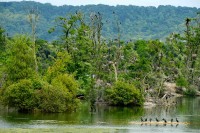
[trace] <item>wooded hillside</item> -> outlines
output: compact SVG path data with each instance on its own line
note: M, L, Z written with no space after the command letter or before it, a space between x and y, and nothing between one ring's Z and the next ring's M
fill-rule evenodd
M184 19L188 17L195 17L199 9L195 8L181 7L168 6L150 7L126 6L89 5L85 6L61 6L57 7L50 4L43 4L35 2L28 2L24 1L22 2L0 2L0 23L10 36L11 36L17 33L27 33L31 31L30 26L28 22L28 13L29 9L33 8L38 10L39 14L39 21L37 27L37 33L38 37L47 40L53 40L58 38L59 34L59 30L54 32L54 34L49 35L47 31L55 25L55 19L59 16L66 16L70 14L73 14L77 11L82 12L87 23L89 24L90 14L96 12L100 12L102 15L103 28L102 31L103 36L107 39L117 38L118 31L120 29L121 39L125 40L152 39L165 39L170 33L175 32L183 33L185 29L184 28Z

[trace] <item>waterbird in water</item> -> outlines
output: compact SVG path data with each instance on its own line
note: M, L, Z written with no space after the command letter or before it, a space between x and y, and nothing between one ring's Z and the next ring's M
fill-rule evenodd
M176 117L176 122L179 122L177 118Z
M147 122L147 118L146 117L145 122Z
M171 124L173 121L173 119L171 119Z
M156 117L156 121L159 122L159 121Z

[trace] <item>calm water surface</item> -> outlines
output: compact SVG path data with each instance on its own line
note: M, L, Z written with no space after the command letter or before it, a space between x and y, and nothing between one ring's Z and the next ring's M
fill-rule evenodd
M117 131L121 133L129 133L133 132L148 133L157 133L162 132L167 133L171 132L176 133L189 132L196 133L200 133L200 97L195 98L177 98L177 105L173 106L167 107L158 106L153 108L122 108L116 107L98 106L96 113L90 113L89 108L87 103L83 103L81 108L77 112L71 113L42 114L42 113L29 114L25 114L13 112L7 112L1 108L0 117L0 128L84 128L99 128L118 129ZM148 123L143 123L145 124L140 123L140 118L141 116L145 118L152 118L154 122L156 117L161 120L163 118L167 119L169 122L171 118L179 118L179 124L174 123L172 124L161 124L163 123L156 124L156 122Z

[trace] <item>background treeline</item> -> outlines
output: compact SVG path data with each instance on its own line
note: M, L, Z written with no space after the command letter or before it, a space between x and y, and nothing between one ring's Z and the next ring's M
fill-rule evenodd
M43 4L35 2L28 2L24 1L20 2L0 2L0 24L3 25L7 32L11 36L17 33L28 33L31 31L26 16L29 9L33 7L38 8L40 17L39 22L37 26L37 37L47 40L52 40L57 39L60 33L58 29L54 34L49 35L48 30L55 25L55 19L59 16L65 16L66 14L75 13L76 11L80 11L84 13L86 22L89 23L89 17L91 12L100 12L103 17L102 23L104 24L102 31L103 36L107 39L117 38L117 34L118 28L115 22L118 21L120 22L120 28L121 38L126 41L132 39L132 40L143 39L164 39L171 33L175 31L181 33L185 30L183 20L187 17L195 17L195 13L199 10L197 8L181 7L168 6L150 7L126 6L116 6L98 5L76 6L53 6L50 4ZM114 11L115 15L112 15Z

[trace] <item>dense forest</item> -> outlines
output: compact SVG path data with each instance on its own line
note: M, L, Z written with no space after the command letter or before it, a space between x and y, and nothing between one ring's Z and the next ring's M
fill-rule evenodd
M123 106L142 106L146 97L162 98L164 94L164 82L176 83L179 93L186 95L195 96L200 87L199 77L200 73L200 15L195 8L190 8L163 6L157 8L151 7L146 8L144 7L120 6L108 8L113 19L113 25L116 25L116 29L111 29L114 27L104 24L106 15L97 10L90 12L90 7L98 8L106 11L106 6L102 5L96 6L82 6L76 11L76 7L70 6L56 7L52 10L53 6L46 4L32 3L39 6L27 9L27 14L19 6L24 7L28 2L23 2L19 3L1 3L5 8L0 8L1 12L1 17L8 15L3 20L0 26L0 100L3 105L10 107L14 107L22 111L32 111L57 112L72 111L76 110L79 106L81 98L90 101L91 111L95 111L95 102L103 102L110 105ZM170 13L173 19L163 18L158 25L162 25L169 22L172 27L178 26L172 22L179 21L185 10L186 14L191 12L191 16L182 19L180 23L184 30L181 34L175 28L162 29L160 33L152 29L148 29L150 37L151 33L157 35L170 32L173 29L173 32L166 37L166 41L162 41L155 39L144 40L137 37L130 41L125 40L123 36L129 36L129 31L122 30L121 20L126 20L126 16L120 19L118 7L121 12L133 14L127 11L130 7L139 12L145 11L145 13L152 10L151 16L157 17L153 13L160 13L156 11L162 9L165 13L158 15L159 17L167 15L169 11L181 11L174 16ZM40 31L43 24L48 29L49 35L58 35L59 37L49 41L43 38ZM15 30L16 27L20 29L29 29L31 33L26 33L16 30L13 36L6 35L12 30ZM116 33L110 39L105 37L108 30ZM134 18L141 22L138 27L144 25L147 18ZM62 11L64 16L53 16L54 12L58 13ZM49 20L42 18L46 15L52 17ZM65 10L68 9L75 11L73 14ZM85 13L81 11L82 8L89 11ZM55 25L49 23L55 19ZM88 19L84 18L91 12ZM135 29L132 34L139 32ZM13 25L9 29L6 25ZM157 22L159 20L155 20L151 23ZM140 13L140 17L145 16ZM130 21L130 29L132 25Z
M120 29L121 37L122 39L127 41L131 39L132 40L145 39L145 40L152 39L159 39L163 40L171 33L175 31L181 33L185 30L183 20L188 17L195 17L196 13L198 10L197 8L181 7L166 6L152 7L124 6L119 5L117 6L98 5L76 6L53 6L50 4L44 4L33 2L28 2L24 1L22 2L0 2L0 24L3 25L7 33L11 36L17 33L30 33L31 31L27 18L28 10L32 8L37 8L38 10L39 16L37 28L37 37L47 40L53 40L58 38L60 34L61 29L57 29L54 34L48 34L49 29L55 26L55 19L60 16L64 17L68 14L73 14L78 11L84 13L84 18L87 24L91 23L90 22L90 14L96 12L100 12L102 15L102 21L103 25L102 34L106 39L114 39L118 37L117 33ZM116 20L119 24L117 25Z

